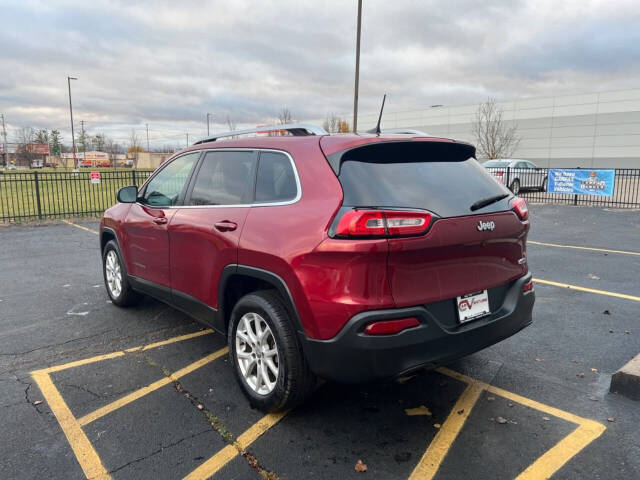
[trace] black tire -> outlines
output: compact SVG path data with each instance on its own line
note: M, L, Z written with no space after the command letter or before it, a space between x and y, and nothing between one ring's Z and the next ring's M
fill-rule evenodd
M122 307L126 307L134 305L138 303L141 297L141 295L132 289L127 277L126 270L120 251L117 244L114 240L110 240L105 246L102 254L103 276L107 292L113 304ZM112 250L115 254L120 268L121 276L121 289L119 295L114 295L108 284L107 277L107 257Z
M518 195L519 194L521 189L520 182L518 179L515 179L511 184L510 189L514 195Z
M316 377L310 370L307 363L299 340L289 314L277 291L265 290L247 294L239 300L232 311L228 331L228 340L230 355L237 381L253 408L266 412L275 412L285 410L300 404L310 397L316 386ZM240 369L239 361L236 351L236 334L240 320L246 313L256 313L262 317L271 330L278 350L278 375L271 393L261 394L257 393L247 382Z
M547 191L548 177L545 177L541 186L540 189L541 192L545 192Z

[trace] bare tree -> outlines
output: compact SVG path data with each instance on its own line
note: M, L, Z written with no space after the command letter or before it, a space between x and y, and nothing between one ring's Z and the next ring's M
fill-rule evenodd
M119 144L109 137L105 137L104 142L104 150L108 155L109 160L112 166L116 166L116 155L122 152L122 148Z
M129 139L129 146L128 153L134 153L133 167L137 169L138 161L138 154L141 149L140 144L140 140L135 130L136 129L132 129Z
M285 106L283 106L279 114L278 115L278 119L281 125L292 123L292 115L290 110Z
M91 143L93 148L97 151L104 151L105 146L106 142L106 138L105 134L96 134L95 136L91 137Z
M348 122L334 113L329 114L323 122L323 127L327 132L332 133L348 133L351 131Z
M507 158L511 156L517 148L521 139L517 134L517 125L507 126L504 121L503 116L503 111L496 104L495 99L488 98L487 102L480 105L476 113L476 119L473 125L473 132L476 138L476 146L480 156L491 159L500 158Z
M16 149L16 157L18 165L31 166L31 161L35 158L35 154L31 153L29 145L35 142L36 132L34 128L30 127L21 127L14 132L15 141L18 145Z

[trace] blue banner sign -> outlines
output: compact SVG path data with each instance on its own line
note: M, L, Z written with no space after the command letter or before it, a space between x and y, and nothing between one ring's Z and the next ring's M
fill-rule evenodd
M547 190L549 193L572 194L603 196L613 197L615 178L615 170L566 169L549 169Z

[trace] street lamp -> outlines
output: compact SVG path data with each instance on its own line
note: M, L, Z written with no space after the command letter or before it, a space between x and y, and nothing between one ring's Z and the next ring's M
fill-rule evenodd
M68 82L69 101L70 113L71 122L72 142L72 150L73 156L74 168L77 168L76 155L75 137L74 132L74 127L72 107L72 103L70 83L71 80L77 80L77 78L67 76Z
M357 133L357 125L358 103L359 77L360 46L361 26L362 0L358 0L357 27L356 57L355 74L354 99L353 129L353 133Z
M207 113L206 115L207 127L207 136L211 135L210 134L210 126L209 119L212 115L211 113Z

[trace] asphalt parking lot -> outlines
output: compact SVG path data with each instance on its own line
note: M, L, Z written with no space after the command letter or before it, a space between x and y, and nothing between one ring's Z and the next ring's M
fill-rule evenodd
M636 211L542 205L533 205L528 254L537 296L533 325L505 341L441 369L391 383L353 386L324 383L310 402L288 413L264 415L250 408L236 385L227 357L225 340L178 312L149 298L133 309L121 310L110 304L103 285L97 241L97 222L52 223L47 225L0 227L0 443L1 478L167 478L272 479L341 478L420 479L515 478L640 478L640 403L608 392L611 375L640 351L640 214ZM366 472L355 471L358 460L366 465Z

